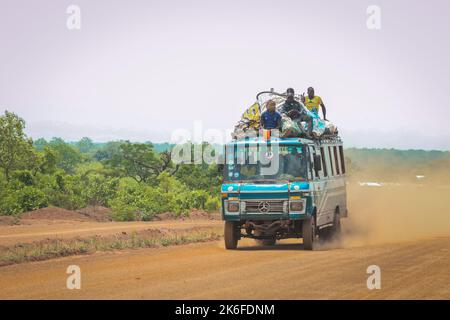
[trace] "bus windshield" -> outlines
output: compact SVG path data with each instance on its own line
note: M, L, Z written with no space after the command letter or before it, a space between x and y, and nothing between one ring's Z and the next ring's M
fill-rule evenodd
M307 148L304 146L280 146L276 152L266 151L262 151L254 147L247 147L236 151L234 155L234 161L231 162L231 155L227 155L229 160L225 166L224 180L229 181L245 181L249 182L268 181L299 181L306 180L307 176Z

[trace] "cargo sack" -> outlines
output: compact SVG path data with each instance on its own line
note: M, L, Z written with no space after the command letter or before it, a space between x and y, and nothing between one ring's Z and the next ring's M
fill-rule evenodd
M241 121L248 124L256 129L259 129L260 122L261 116L261 110L260 106L258 102L255 102L254 104L247 109L245 111L241 117Z
M253 132L259 131L260 127L261 112L261 108L258 102L255 102L253 105L246 109L242 116L240 120L236 125L232 134L232 138L237 139L241 139L246 136L246 132L250 130Z
M286 116L282 116L281 123L281 132L280 137L284 138L293 137L299 137L302 132L297 122Z
M235 127L233 132L231 133L232 139L236 139L238 140L243 139L246 137L258 136L257 135L259 131L259 128L255 128L250 124L245 122L239 121L237 125Z
M325 131L325 121L319 118L313 118L313 126L312 135L317 138L323 135Z
M329 121L325 121L325 130L324 134L331 135L336 135L338 132L337 126L336 126L332 123Z

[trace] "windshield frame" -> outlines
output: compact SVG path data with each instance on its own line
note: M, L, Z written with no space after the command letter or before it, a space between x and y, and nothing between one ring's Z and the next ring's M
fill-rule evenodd
M257 168L262 165L259 160L257 164L243 164L238 162L238 153L237 148L239 147L241 151L244 150L245 159L248 159L249 149L256 147L260 150L261 144L256 145L251 143L245 145L234 143L229 144L225 149L225 156L226 162L223 171L223 181L226 183L276 183L280 182L287 183L292 182L307 181L309 180L310 160L310 154L309 145L305 143L297 143L279 143L279 147L291 147L302 148L303 158L303 164L304 168L302 169L304 173L302 177L289 178L287 173L282 173L280 177L280 172L276 173L278 177L274 178L269 176L264 176L252 178L244 177L229 177L229 165L239 165L258 166ZM229 153L233 151L233 163L230 163ZM267 149L267 144L262 147Z

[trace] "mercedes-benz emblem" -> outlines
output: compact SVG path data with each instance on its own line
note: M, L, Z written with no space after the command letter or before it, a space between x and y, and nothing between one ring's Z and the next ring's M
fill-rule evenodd
M259 203L258 208L261 213L268 213L270 210L270 204L268 202L264 201Z

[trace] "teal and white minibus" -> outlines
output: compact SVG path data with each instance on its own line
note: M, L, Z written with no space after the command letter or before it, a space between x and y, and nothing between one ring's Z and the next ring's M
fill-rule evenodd
M342 140L337 136L329 138L321 139L291 138L270 138L266 140L260 137L256 137L232 141L225 146L225 163L223 167L224 179L221 189L222 201L221 217L225 222L225 248L236 249L240 238L253 238L265 245L274 245L277 240L291 238L303 238L303 249L312 250L319 239L328 240L339 236L341 227L340 220L347 216L345 165Z

